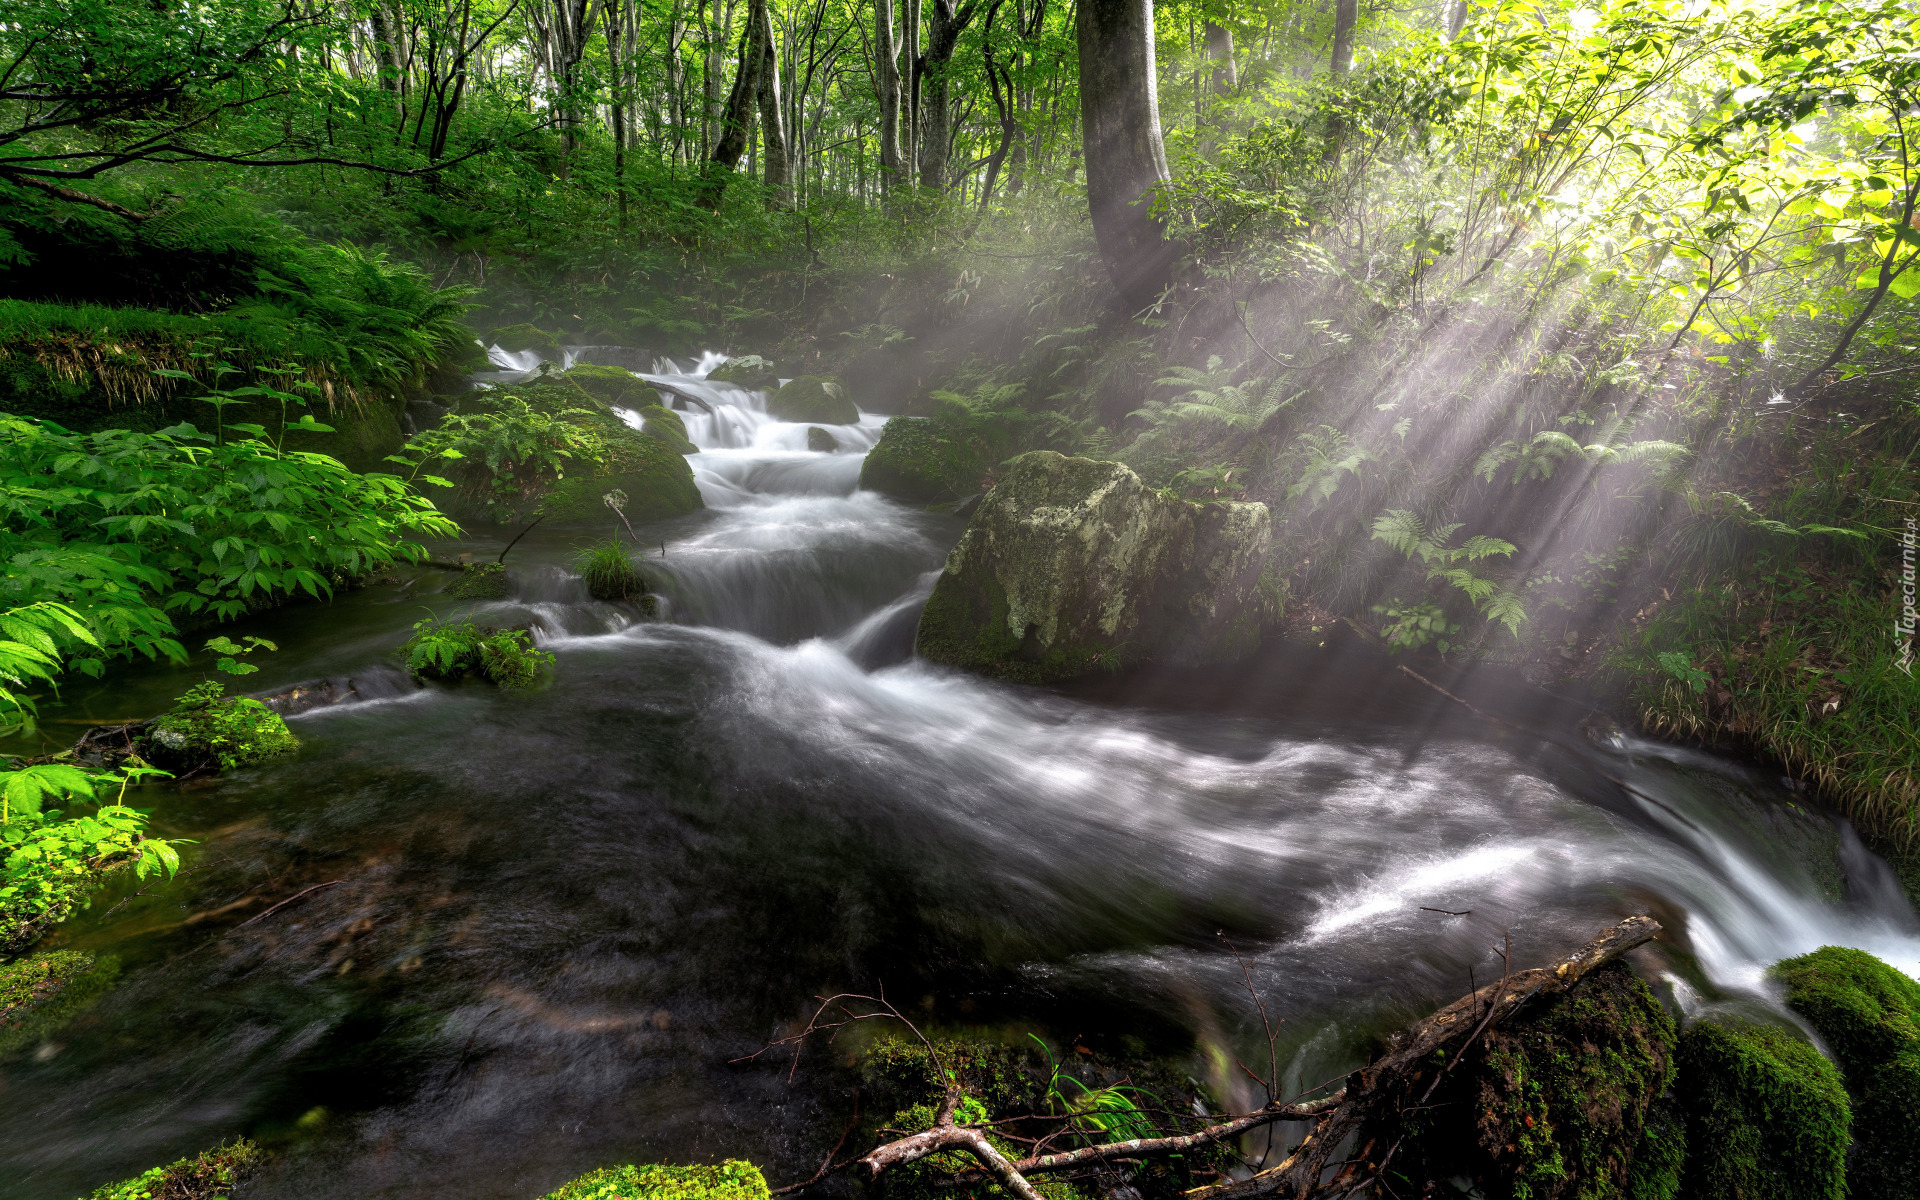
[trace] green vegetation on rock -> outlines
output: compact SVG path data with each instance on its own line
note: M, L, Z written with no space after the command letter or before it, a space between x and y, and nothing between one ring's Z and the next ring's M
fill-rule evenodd
M503 350L516 353L532 350L549 359L557 359L561 353L559 337L531 323L524 322L495 328L487 335L489 343Z
M430 617L418 622L401 651L409 669L417 678L454 681L476 674L503 688L524 688L533 685L553 662L553 654L535 649L528 631L481 626L469 619L443 621Z
M1591 974L1572 990L1485 1033L1464 1062L1455 1065L1430 1100L1372 1132L1387 1144L1401 1143L1395 1174L1408 1183L1407 1194L1419 1194L1426 1180L1467 1176L1489 1197L1514 1200L1647 1200L1632 1188L1649 1135L1649 1113L1671 1080L1677 1035L1673 1021L1647 987L1624 963L1614 963ZM1446 1071L1446 1060L1437 1056L1424 1070ZM1656 1123L1650 1136L1661 1138L1669 1131Z
M562 378L577 385L600 401L618 407L637 409L660 404L660 396L657 390L625 368L610 365L582 363L568 369Z
M118 960L110 956L98 960L89 952L68 950L33 953L0 967L0 1058L34 1044L97 1000L119 976Z
M1817 1049L1788 1030L1776 1026L1717 1020L1697 1022L1682 1035L1678 1046L1676 1099L1686 1118L1686 1162L1681 1195L1722 1200L1838 1200L1847 1195L1846 1162L1851 1139L1852 1111L1839 1071Z
M588 592L595 599L611 601L638 600L647 592L644 576L633 561L632 547L616 538L612 538L594 544L582 550L576 559L575 565L582 577Z
M691 468L682 454L655 438L636 433L631 441L621 443L609 462L619 468L602 475L584 476L570 475L553 483L540 502L539 512L554 523L597 523L614 519L604 497L615 490L625 493L627 521L643 521L679 515L704 507Z
M299 744L280 715L259 701L244 697L224 697L225 685L215 680L196 685L179 698L169 712L155 719L141 742L147 759L177 773L202 769L227 771L258 764L298 749Z
M683 419L678 414L658 403L642 406L637 410L643 421L641 432L647 436L655 439L682 455L698 453L699 449L689 438Z
M1036 451L1014 460L980 504L948 562L921 617L915 648L927 659L1022 682L1043 683L1142 661L1204 662L1230 658L1258 646L1262 628L1278 615L1260 581L1268 552L1270 518L1264 504L1179 501L1148 488L1124 465Z
M779 378L771 362L758 355L744 355L730 358L710 372L706 378L714 382L727 383L753 389L777 387Z
M1863 951L1844 947L1828 947L1776 964L1771 973L1787 985L1787 1003L1813 1025L1839 1062L1853 1106L1854 1151L1848 1174L1850 1194L1895 1200L1920 1198L1920 983Z
M859 420L859 410L842 385L831 379L813 376L803 376L793 379L773 392L766 401L768 414L781 421L838 425L856 424Z
M253 1142L241 1138L196 1156L182 1159L170 1165L151 1169L134 1178L97 1189L81 1200L224 1200L235 1187L257 1171L265 1160L265 1153Z
M580 1177L547 1194L542 1200L768 1200L769 1188L760 1170L749 1162L730 1159L716 1165L672 1166L647 1165L601 1168Z
M505 598L511 591L511 577L503 563L466 563L446 590L448 597L466 600L488 600Z
M838 440L828 431L818 426L812 426L807 431L807 446L809 450L814 452L831 453L837 452L840 448Z

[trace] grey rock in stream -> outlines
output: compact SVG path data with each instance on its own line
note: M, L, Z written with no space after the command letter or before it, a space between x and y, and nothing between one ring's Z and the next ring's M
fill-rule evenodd
M1155 492L1125 465L1038 451L1016 458L984 498L950 557L921 618L915 648L925 658L1004 678L1039 684L1146 661L1197 663L1234 658L1257 647L1263 628L1278 616L1285 585L1265 576L1272 522L1265 504L1237 502L1192 503Z

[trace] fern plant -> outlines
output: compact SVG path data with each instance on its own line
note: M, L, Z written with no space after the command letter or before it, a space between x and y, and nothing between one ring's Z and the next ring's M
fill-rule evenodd
M1461 527L1458 522L1428 530L1420 517L1408 509L1389 510L1374 521L1371 538L1429 566L1428 581L1441 580L1459 591L1485 619L1501 623L1516 637L1527 616L1521 598L1498 582L1477 573L1472 565L1495 557L1510 557L1517 548L1510 542L1483 535L1474 535L1458 546L1448 544Z

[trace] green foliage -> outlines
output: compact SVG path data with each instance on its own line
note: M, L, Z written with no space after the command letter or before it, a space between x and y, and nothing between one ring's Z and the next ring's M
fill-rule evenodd
M99 643L88 623L72 608L48 600L0 612L0 735L33 730L36 708L33 696L17 690L33 684L52 684L62 667L62 647L81 646L98 649ZM132 609L145 620L145 628L157 631L170 628L163 617L141 606ZM176 656L179 652L177 643L171 643Z
M1372 610L1384 619L1381 635L1392 652L1415 651L1431 644L1443 655L1458 647L1454 641L1461 629L1460 625L1447 619L1443 610L1435 604L1408 604L1399 600L1385 605L1374 606Z
M1728 1021L1699 1022L1687 1030L1679 1042L1677 1099L1686 1116L1687 1157L1682 1194L1730 1200L1839 1200L1846 1195L1845 1166L1852 1137L1852 1108L1837 1069L1812 1046L1783 1028Z
M196 1156L182 1159L168 1166L153 1168L132 1179L99 1188L81 1200L224 1200L235 1186L244 1182L264 1164L265 1154L258 1145L243 1137Z
M260 650L275 651L279 648L273 641L255 636L244 636L239 644L226 636L222 635L206 641L204 649L218 654L217 669L227 674L241 676L257 672L259 668L252 664L240 661L240 657Z
M1065 1073L1049 1047L1037 1037L1030 1035L1045 1057L1050 1071L1044 1097L1049 1112L1071 1117L1067 1128L1096 1144L1149 1138L1162 1135L1159 1128L1137 1102L1136 1096L1150 1101L1155 1108L1166 1108L1160 1098L1140 1088L1124 1084L1091 1087L1071 1074Z
M119 976L119 961L111 956L97 961L90 952L67 950L31 954L0 966L0 1059L40 1040L99 998Z
M85 902L88 893L103 875L130 864L141 880L159 871L171 876L180 862L175 842L144 836L146 815L119 802L128 784L163 772L145 767L124 768L117 774L94 773L58 763L16 766L0 771L0 899L0 957L18 953ZM93 813L77 813L76 806L94 806ZM48 808L49 802L69 804L67 809ZM101 799L102 792L116 796L112 803Z
M554 661L552 653L536 650L526 630L513 629L501 630L475 624L471 619L443 621L430 616L414 625L414 632L401 649L409 669L417 678L453 681L475 673L505 689L531 687Z
M1920 1195L1920 983L1861 950L1840 947L1825 948L1776 964L1770 973L1787 984L1787 1003L1814 1026L1840 1063L1853 1104L1855 1151L1847 1177L1852 1195L1908 1200Z
M1429 566L1428 579L1444 581L1463 595L1489 622L1497 621L1517 636L1527 616L1520 597L1496 581L1479 575L1466 565L1494 557L1510 557L1516 549L1509 541L1476 534L1456 548L1446 545L1461 526L1457 523L1436 528L1429 533L1420 517L1409 510L1389 510L1374 521L1372 536L1411 558L1418 558Z
M592 544L580 551L575 561L575 568L583 578L589 595L598 600L619 601L641 598L647 590L643 575L633 561L631 547L617 539L609 539Z
M211 768L222 772L259 764L298 749L298 742L279 714L257 700L243 697L224 698L225 684L210 680L187 690L166 713L155 719L142 741L147 758L180 772Z
M503 598L509 594L511 579L503 563L471 563L464 565L447 590L449 597L465 600L487 600Z
M719 1164L676 1167L652 1165L601 1168L575 1179L546 1196L541 1200L768 1200L769 1190L760 1170L748 1162L730 1159Z

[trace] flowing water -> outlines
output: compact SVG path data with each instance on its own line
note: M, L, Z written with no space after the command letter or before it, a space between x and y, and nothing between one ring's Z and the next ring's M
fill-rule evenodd
M1543 737L1472 716L1358 648L1288 648L1227 670L1100 680L1060 692L1010 688L912 660L912 625L961 522L856 491L859 463L882 418L834 429L840 452L808 452L803 427L771 421L760 397L663 363L656 379L713 408L686 412L706 511L639 529L667 620L587 599L567 562L590 531L537 530L513 550L514 598L464 607L438 594L448 576L422 568L334 600L265 614L246 629L281 641L255 682L262 693L321 678L354 681L356 699L293 718L303 752L266 767L150 792L163 832L199 840L180 879L119 904L127 884L63 929L58 941L116 956L122 981L79 1021L0 1068L0 1194L59 1200L244 1132L282 1151L255 1197L528 1199L597 1164L751 1157L776 1183L811 1173L849 1111L848 1076L830 1053L785 1066L738 1063L834 989L878 987L931 1020L1095 1038L1137 1032L1157 1045L1259 1045L1230 938L1281 1027L1286 1078L1312 1084L1355 1065L1370 1037L1492 978L1508 935L1518 967L1545 961L1636 910L1661 919L1670 939L1647 961L1683 1007L1776 1010L1765 965L1827 943L1856 944L1920 972L1920 927L1882 861L1764 772L1614 733L1572 701L1484 687L1475 696ZM465 609L498 624L531 621L558 660L551 685L531 694L409 684L393 651L422 614ZM158 710L206 668L133 668L46 711L65 721L123 719ZM437 550L496 554L499 537Z

